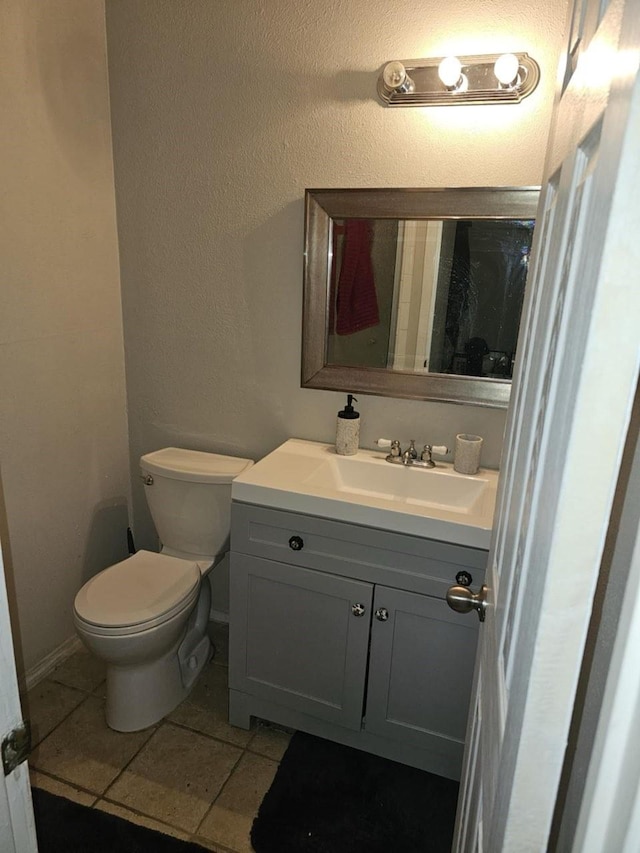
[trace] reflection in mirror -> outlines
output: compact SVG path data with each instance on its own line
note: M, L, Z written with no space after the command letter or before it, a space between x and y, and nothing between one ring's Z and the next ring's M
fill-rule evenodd
M534 220L412 220L354 219L333 219L327 364L511 379L534 224Z
M504 407L508 404L525 284L531 250L538 188L461 188L428 190L307 190L306 198L305 268L302 385L308 387Z

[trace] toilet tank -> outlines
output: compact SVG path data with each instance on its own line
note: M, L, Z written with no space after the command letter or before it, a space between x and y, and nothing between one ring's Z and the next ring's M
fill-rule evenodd
M145 493L154 523L165 553L186 558L212 559L228 550L230 528L231 484L234 478L254 464L248 459L170 447L141 456L140 467L145 484Z

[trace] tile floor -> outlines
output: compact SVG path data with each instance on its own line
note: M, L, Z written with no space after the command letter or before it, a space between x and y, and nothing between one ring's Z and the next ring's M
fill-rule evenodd
M24 711L31 720L34 749L30 758L32 785L185 840L191 840L216 853L245 853L252 850L249 835L253 819L288 744L290 733L260 724L248 732L227 723L227 625L212 623L212 639L218 651L187 700L159 724L140 732L125 734L110 730L104 721L104 667L85 650L78 651L24 697Z

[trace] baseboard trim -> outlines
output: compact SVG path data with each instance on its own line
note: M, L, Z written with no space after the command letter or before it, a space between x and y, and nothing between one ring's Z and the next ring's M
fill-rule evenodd
M80 648L82 644L77 635L69 638L60 645L34 666L27 671L19 680L19 686L21 690L30 690L49 675L56 667Z

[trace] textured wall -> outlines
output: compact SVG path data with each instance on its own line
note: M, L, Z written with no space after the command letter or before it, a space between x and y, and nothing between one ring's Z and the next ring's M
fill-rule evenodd
M85 579L124 553L129 485L122 329L107 78L104 9L103 0L3 0L0 9L3 79L0 89L0 152L2 223L0 238L2 309L0 316L0 460L5 509L0 501L0 526L20 669L29 668L74 634L71 616L73 597Z
M523 10L507 0L395 5L379 0L237 0L231 4L206 0L107 0L107 30L123 297L132 465L141 453L170 443L259 458L290 436L331 441L343 395L299 388L302 284L303 198L305 187L529 185L540 184L565 3L543 0ZM377 71L390 58L526 50L539 61L543 78L536 92L520 106L394 110L382 108L374 99ZM361 396L362 444L370 446L377 436L452 444L456 431L479 433L485 437L484 464L498 465L504 424L504 413L463 406L394 400ZM137 544L153 544L153 532L137 482L134 495Z

